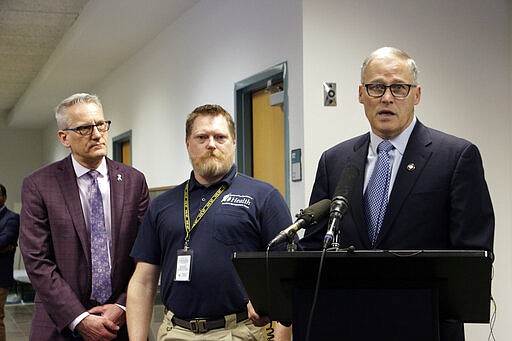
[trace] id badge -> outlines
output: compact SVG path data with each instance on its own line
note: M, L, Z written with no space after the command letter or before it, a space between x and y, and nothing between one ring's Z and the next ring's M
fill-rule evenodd
M180 281L184 282L191 281L191 275L193 256L193 251L190 249L178 249L177 252L177 259L176 270L175 281Z

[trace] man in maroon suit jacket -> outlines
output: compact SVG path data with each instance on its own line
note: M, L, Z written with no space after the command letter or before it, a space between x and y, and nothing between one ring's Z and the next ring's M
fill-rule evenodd
M30 335L31 341L48 340L128 340L125 323L126 288L135 266L129 254L140 224L149 202L148 188L143 174L132 168L106 158L109 121L105 121L101 104L97 96L86 94L75 94L61 102L56 110L56 118L59 130L58 135L62 144L71 150L71 154L64 159L39 169L24 179L22 190L22 205L20 227L20 246L26 269L36 293L35 306ZM100 173L97 181L102 196L108 245L111 294L105 303L99 303L91 294L92 288L90 215L89 188L91 181L87 173L94 169Z

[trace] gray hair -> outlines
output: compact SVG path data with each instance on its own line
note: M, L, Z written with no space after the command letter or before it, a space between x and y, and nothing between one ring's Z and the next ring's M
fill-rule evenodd
M381 58L385 58L394 57L407 62L410 71L413 77L414 84L417 84L418 80L418 74L419 72L415 62L407 53L399 49L391 47L383 47L376 50L369 55L364 61L361 68L361 84L365 83L364 77L367 67L374 59Z
M63 100L55 109L55 116L57 123L58 129L62 129L69 128L69 118L67 114L67 109L72 106L77 104L94 103L102 110L102 104L97 96L85 93L76 93Z

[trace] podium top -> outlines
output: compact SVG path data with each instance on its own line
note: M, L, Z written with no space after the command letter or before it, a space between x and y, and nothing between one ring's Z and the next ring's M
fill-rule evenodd
M489 251L481 250L338 250L336 251L326 251L326 258L351 257L362 258L369 257L373 258L390 257L408 257L431 258L450 258L454 257L487 259L493 262L493 255ZM277 251L272 251L268 253L270 259L297 258L317 258L321 255L322 251L297 251L293 252ZM233 252L233 259L243 259L260 258L267 255L265 252Z
M474 323L488 323L490 318L491 270L493 259L492 253L480 250L357 250L355 251L328 251L325 255L320 284L320 289L352 290L357 289L435 289L439 299L439 318ZM292 298L294 288L315 288L322 251L297 251L293 252L239 252L233 254L233 262L253 304L257 311L275 320L291 320L292 312Z

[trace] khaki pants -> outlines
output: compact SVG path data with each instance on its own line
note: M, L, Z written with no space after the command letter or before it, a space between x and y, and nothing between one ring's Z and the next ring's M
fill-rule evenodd
M173 324L171 320L173 316L173 314L170 310L164 317L162 324L159 329L157 337L157 341L262 341L266 340L264 327L255 327L250 320L241 321L237 324L235 314L225 316L226 324L225 328L216 329L200 334L196 334L189 330Z
M9 288L0 288L0 341L6 341L6 333L4 321L5 316L5 312L4 309L7 297L9 292Z

